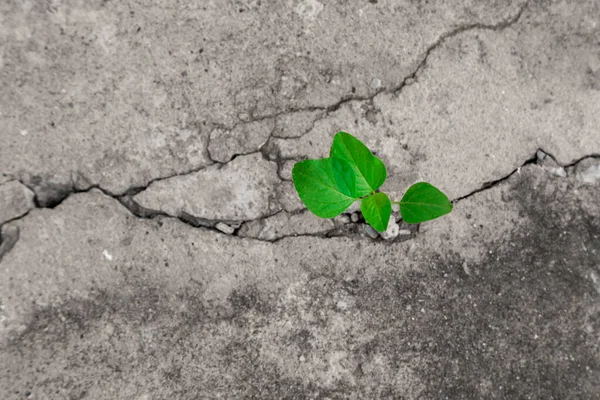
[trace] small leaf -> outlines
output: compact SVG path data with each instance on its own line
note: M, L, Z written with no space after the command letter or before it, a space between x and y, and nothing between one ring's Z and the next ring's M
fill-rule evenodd
M295 187L302 201L312 213L322 218L331 218L337 216L349 207L356 199L354 195L356 188L356 178L352 166L346 161L333 158L325 158L316 160L306 160L295 164L292 171L292 176Z
M366 221L376 230L382 232L387 229L392 210L390 198L384 193L376 193L363 199L361 203L361 211Z
M452 211L453 206L446 195L429 183L423 182L418 182L410 187L405 194L400 202L400 209L403 220L410 224L414 224L423 222L434 219L447 214Z
M375 191L385 182L387 175L385 166L381 160L373 155L371 151L359 140L350 134L343 132L338 132L334 138L330 152L330 157L345 160L352 164L356 175L356 197L360 197L365 196Z

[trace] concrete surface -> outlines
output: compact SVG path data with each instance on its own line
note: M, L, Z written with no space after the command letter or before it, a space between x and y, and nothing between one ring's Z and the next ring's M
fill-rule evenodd
M156 1L54 0L45 2L7 0L0 2L0 399L483 399L600 399L600 8L598 1L388 1L327 2L315 0ZM290 182L294 161L327 154L333 135L343 129L364 140L388 166L386 189L398 198L413 181L427 180L446 192L456 205L452 214L416 227L398 220L400 234L392 240L371 239L359 214L321 221L303 209Z

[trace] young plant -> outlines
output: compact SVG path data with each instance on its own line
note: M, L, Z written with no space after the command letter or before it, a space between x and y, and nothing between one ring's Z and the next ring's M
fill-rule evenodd
M415 224L434 219L449 213L453 207L446 195L429 183L419 182L411 186L400 201L392 202L388 195L377 191L385 181L387 176L385 165L358 139L346 132L340 132L335 135L328 158L301 161L295 164L292 171L293 182L302 201L311 212L322 218L332 218L342 213L355 201L361 200L360 209L366 221L379 232L386 231L392 211L392 204L399 204L402 219L409 224Z

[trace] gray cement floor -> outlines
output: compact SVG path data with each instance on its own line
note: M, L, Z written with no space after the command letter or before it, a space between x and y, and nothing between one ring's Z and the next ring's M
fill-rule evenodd
M596 1L431 1L207 0L41 1L1 0L0 5L0 399L600 399L600 4ZM294 161L325 156L333 135L343 129L362 139L389 166L385 190L397 198L415 181L426 180L446 192L456 205L451 215L417 226L401 225L401 234L393 240L371 239L361 221L319 219L305 210L290 181Z

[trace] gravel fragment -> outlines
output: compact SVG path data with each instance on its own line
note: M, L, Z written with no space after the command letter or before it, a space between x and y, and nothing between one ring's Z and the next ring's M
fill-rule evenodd
M226 234L230 235L234 233L234 228L222 222L218 222L215 227L220 231Z
M364 225L364 230L367 235L373 239L377 239L379 236L379 234L374 228L367 224Z
M378 233L385 240L391 240L397 237L399 233L399 226L396 222L394 218L390 218L386 231Z

